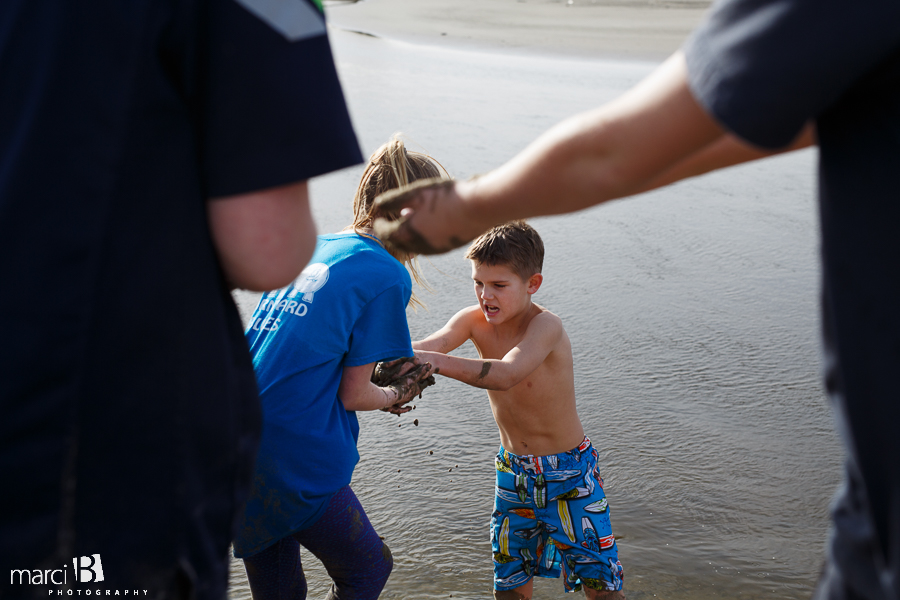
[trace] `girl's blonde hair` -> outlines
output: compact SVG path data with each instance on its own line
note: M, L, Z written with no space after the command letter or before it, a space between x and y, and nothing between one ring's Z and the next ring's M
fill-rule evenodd
M376 150L370 157L354 197L353 206L354 218L351 228L358 233L372 227L374 201L376 197L385 192L414 182L421 179L432 178L450 179L449 174L437 160L423 153L407 150L403 141L395 134L391 139ZM431 290L420 271L417 258L395 247L383 240L379 240L391 255L406 266L417 285L423 289ZM414 307L424 306L413 291L410 304ZM380 215L389 220L396 220L401 215L397 213Z

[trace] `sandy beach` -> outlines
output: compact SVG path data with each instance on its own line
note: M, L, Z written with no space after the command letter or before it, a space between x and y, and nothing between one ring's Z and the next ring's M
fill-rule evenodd
M691 31L701 20L710 4L708 0L369 0L358 1L332 0L325 3L329 23L336 28L415 43L467 48L489 48L497 50L591 58L661 61L680 47Z

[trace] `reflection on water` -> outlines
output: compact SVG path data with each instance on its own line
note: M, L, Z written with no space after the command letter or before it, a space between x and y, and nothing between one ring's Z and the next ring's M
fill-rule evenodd
M561 316L573 343L579 414L597 449L625 571L628 598L808 597L820 565L827 528L827 506L839 480L840 451L818 374L816 225L813 188L814 152L808 151L726 171L631 200L569 216L534 220L546 244L545 281L535 300ZM436 156L456 177L467 177L500 164L555 121L614 97L646 74L653 65L523 58L432 49L332 32L339 68L364 151L370 152L397 130L406 132L417 147ZM352 484L375 526L393 550L396 566L382 598L490 598L491 566L488 523L493 501L493 457L499 442L485 393L442 378L408 416L361 412L360 462ZM437 294L425 297L430 311L409 314L414 340L433 331L474 298L462 250L423 262ZM350 201L361 171L357 167L313 181L314 209L321 231L337 231L350 222ZM312 598L323 597L329 580L317 560L304 553ZM241 562L233 561L231 598L250 598ZM538 579L535 598L563 598L561 581ZM252 294L237 294L245 316L255 302Z

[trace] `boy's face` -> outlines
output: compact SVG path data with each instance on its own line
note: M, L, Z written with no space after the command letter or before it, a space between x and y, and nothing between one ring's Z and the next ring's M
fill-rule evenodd
M540 274L533 275L526 281L507 265L484 265L472 260L472 276L475 291L482 312L488 322L495 325L505 322L527 310L531 305L531 295L536 292L543 278Z

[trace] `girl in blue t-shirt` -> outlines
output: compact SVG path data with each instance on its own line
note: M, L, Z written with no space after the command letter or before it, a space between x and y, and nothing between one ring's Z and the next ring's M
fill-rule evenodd
M375 362L414 356L406 319L406 304L415 300L407 267L419 283L414 256L389 248L371 232L373 200L383 192L423 178L447 177L441 166L427 155L408 151L396 137L375 151L369 160L354 199L354 223L341 233L319 236L311 263L290 286L263 295L247 331L263 408L263 430L252 490L234 541L234 556L243 558L254 600L305 598L307 587L298 550L301 544L321 560L333 581L332 595L340 598L377 599L392 569L391 553L373 528L349 484L359 456L356 447L359 429L355 411L379 409L398 413L410 410L403 406L421 391L431 373L431 365L405 365L406 376L381 387L371 381Z

